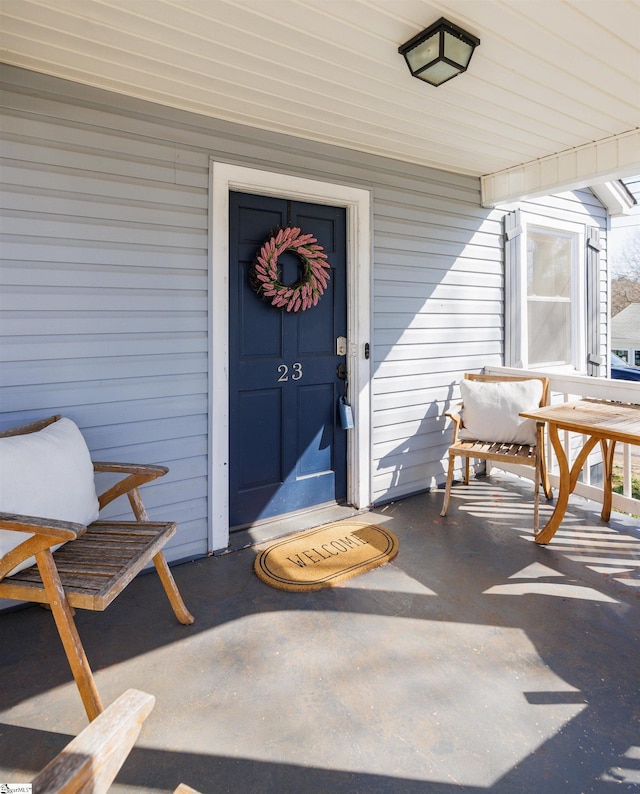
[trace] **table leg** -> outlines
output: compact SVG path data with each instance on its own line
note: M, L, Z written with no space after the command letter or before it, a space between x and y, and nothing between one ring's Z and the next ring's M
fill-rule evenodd
M536 542L543 545L549 543L555 534L564 516L570 495L575 489L581 471L588 456L597 443L599 439L592 437L588 437L570 470L567 455L560 440L558 426L553 423L549 423L549 436L557 458L559 469L559 489L558 496L554 510L548 522L535 537Z
M608 522L611 516L612 502L612 480L613 460L616 442L613 440L601 439L601 443L603 467L603 505L601 515L603 521Z
M552 539L560 524L566 510L570 493L570 474L568 460L561 442L560 442L557 425L549 422L549 436L556 455L559 467L559 491L554 510L548 522L535 536L535 541L540 544L546 544Z

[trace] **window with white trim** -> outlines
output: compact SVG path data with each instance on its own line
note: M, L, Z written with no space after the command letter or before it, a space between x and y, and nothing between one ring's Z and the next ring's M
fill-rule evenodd
M592 369L601 363L598 353L598 296L599 266L596 248L588 254L587 238L592 245L594 241L585 225L517 211L505 217L506 246L505 251L505 365L533 369L561 369L593 374Z

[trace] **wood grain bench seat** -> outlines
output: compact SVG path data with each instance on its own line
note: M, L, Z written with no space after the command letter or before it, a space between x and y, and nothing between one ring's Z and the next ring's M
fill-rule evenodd
M512 463L519 463L534 466L536 458L536 446L521 444L497 442L489 442L477 441L458 441L456 449L460 454L472 458L490 460L500 458L509 458Z
M176 523L109 522L97 521L90 525L78 539L63 546L54 553L55 561L61 584L71 607L102 612L125 588L128 584L155 556L176 532ZM36 564L19 572L0 583L0 597L7 597L2 590L10 590L12 598L39 603L48 603L49 598Z

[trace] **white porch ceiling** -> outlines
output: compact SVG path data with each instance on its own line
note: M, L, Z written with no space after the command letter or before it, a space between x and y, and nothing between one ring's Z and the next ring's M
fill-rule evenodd
M640 173L640 0L2 0L0 7L0 61L212 117L465 174L481 176L488 203ZM468 72L436 89L411 77L397 47L443 15L481 39Z

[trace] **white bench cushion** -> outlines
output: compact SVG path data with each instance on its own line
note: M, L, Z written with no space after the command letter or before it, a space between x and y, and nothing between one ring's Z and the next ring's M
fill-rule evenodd
M88 448L78 426L71 419L63 418L37 432L0 439L0 512L5 512L78 523L87 526L98 518L99 508L94 479L93 466ZM30 536L25 533L0 531L0 557ZM34 563L33 558L18 565L13 573Z
M535 421L518 416L520 412L538 408L543 392L542 381L535 379L521 381L489 382L464 379L460 384L463 406L462 417L463 425L458 436L461 440L476 440L535 445L536 441Z

